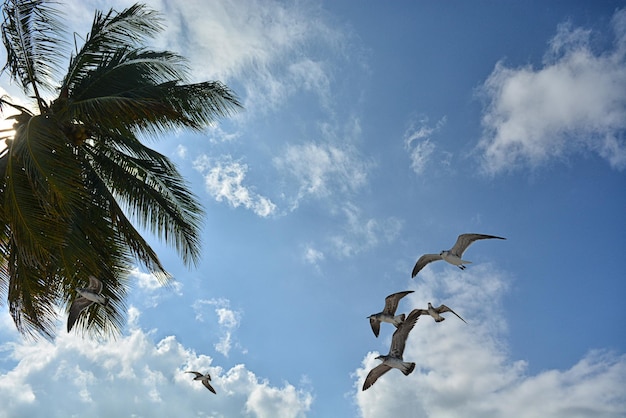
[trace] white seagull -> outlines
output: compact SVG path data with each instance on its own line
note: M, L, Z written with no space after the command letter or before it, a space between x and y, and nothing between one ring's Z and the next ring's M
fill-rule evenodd
M420 315L431 315L436 322L440 322L446 319L439 314L446 312L451 312L464 322L467 323L464 319L451 309L443 304L436 308L435 309L429 301L428 305L428 309L418 309Z
M415 291L402 291L390 295L385 298L385 306L382 312L370 315L369 317L371 328L377 338L379 335L381 321L393 324L397 328L405 319L405 314L394 316L398 306L399 300L408 294Z
M420 315L419 310L415 309L410 312L405 321L400 324L393 335L390 349L388 355L379 355L376 359L382 360L382 363L372 369L366 377L362 390L365 391L375 383L379 377L386 373L392 368L397 368L405 375L412 373L415 368L415 362L403 362L403 353L405 348L405 344L410 331L412 330Z
M73 302L70 307L67 325L67 330L69 333L82 311L86 309L94 303L97 303L106 307L109 301L109 300L101 295L103 285L100 280L93 276L89 276L89 286L86 288L77 288L76 290L79 295Z
M465 250L476 240L489 239L498 239L505 240L506 238L490 235L470 233L459 235L455 244L451 249L442 251L438 254L426 254L421 256L416 263L412 272L412 277L416 276L420 270L433 261L443 260L458 267L463 270L467 267L464 265L472 262L461 258Z
M216 392L209 382L210 380L211 382L211 377L208 372L206 375L204 375L196 371L187 371L184 373L194 373L196 377L192 380L198 380L202 381L202 384L210 391L215 394L216 394Z

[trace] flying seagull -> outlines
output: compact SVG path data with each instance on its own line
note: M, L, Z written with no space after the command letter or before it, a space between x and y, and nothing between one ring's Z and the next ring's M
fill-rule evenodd
M73 302L70 307L67 325L67 330L69 333L82 311L86 309L94 303L98 303L106 307L109 301L108 298L103 297L101 294L103 287L102 281L93 276L89 276L89 286L86 288L77 288L76 290L79 295Z
M192 380L198 380L202 381L202 384L210 391L215 394L216 394L216 392L209 382L210 380L211 382L211 377L208 372L206 375L204 375L196 371L187 371L184 373L194 373L196 377Z
M440 322L446 319L439 314L446 312L451 312L464 322L467 323L464 319L451 309L443 304L436 308L435 309L429 301L428 305L428 309L419 309L419 315L429 315L433 317L436 322Z
M420 315L419 310L415 309L410 312L405 321L400 324L393 335L390 349L388 355L380 355L376 358L383 362L372 369L366 377L362 390L365 391L375 383L379 377L386 373L392 368L397 368L405 375L412 373L415 368L415 362L403 362L403 354L409 333L413 328Z
M443 260L449 263L458 266L462 271L467 267L464 265L472 262L461 258L465 250L476 240L489 239L500 239L505 240L506 238L490 235L470 233L459 235L455 244L451 249L442 251L438 254L426 254L421 256L416 263L412 272L412 277L414 277L428 264L434 261Z
M408 294L415 291L402 291L390 295L385 298L385 306L382 312L370 315L369 317L371 328L377 338L379 336L380 326L380 322L387 322L392 324L397 328L405 319L405 314L394 316L398 306L399 300Z

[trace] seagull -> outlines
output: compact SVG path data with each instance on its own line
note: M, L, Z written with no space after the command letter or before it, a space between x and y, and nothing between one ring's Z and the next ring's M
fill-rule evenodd
M198 380L202 381L202 384L210 391L215 394L216 394L216 392L209 382L210 380L211 382L211 377L208 372L206 375L204 375L196 371L187 371L184 373L194 373L196 377L192 380Z
M385 298L385 306L382 312L370 315L369 317L371 328L377 338L379 335L381 321L391 323L397 328L405 319L405 314L394 316L398 306L399 300L408 294L415 291L402 291L390 295Z
M419 315L429 315L433 317L436 322L440 322L446 319L439 314L446 312L451 312L464 322L467 323L464 319L451 309L443 304L436 308L435 309L429 301L428 305L428 309L419 309Z
M463 264L470 264L472 261L462 260L461 258L465 250L476 240L489 239L500 239L505 240L506 238L490 235L469 233L459 235L455 244L451 249L442 251L438 254L426 254L421 256L416 263L412 272L412 277L416 276L420 270L433 261L443 260L458 267L463 270L467 267Z
M69 332L72 328L81 312L86 309L94 303L97 303L106 307L109 301L108 299L101 295L103 285L100 280L93 276L89 276L89 286L86 288L77 288L76 290L79 295L73 302L70 307L67 325L67 331Z
M378 378L387 372L392 368L397 368L405 375L412 373L415 368L415 362L404 362L402 357L405 348L405 344L408 337L409 333L413 328L420 315L419 310L415 309L410 312L405 321L400 324L393 335L390 349L388 355L380 355L376 358L383 362L372 369L365 379L362 391L366 390L376 382Z

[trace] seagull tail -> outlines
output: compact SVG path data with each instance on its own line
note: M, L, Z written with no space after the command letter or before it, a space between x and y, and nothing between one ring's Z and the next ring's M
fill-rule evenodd
M401 371L404 375L408 375L412 373L414 371L416 364L413 362L409 363L406 362L402 364L404 366Z

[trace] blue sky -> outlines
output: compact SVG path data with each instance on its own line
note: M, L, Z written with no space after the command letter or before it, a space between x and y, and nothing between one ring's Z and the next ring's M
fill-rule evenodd
M188 271L173 251L150 238L176 282L166 289L139 268L132 273L127 330L115 341L92 341L64 332L65 313L59 314L59 331L55 342L22 340L3 306L0 316L0 417L32 416L375 417L626 417L626 310L623 266L626 243L626 10L620 1L335 2L250 0L242 2L189 0L147 2L165 15L167 29L152 46L174 50L189 58L194 80L221 79L238 93L246 109L202 134L175 133L153 144L177 164L206 208L202 262ZM393 369L363 393L360 388L377 355L388 353L393 327L382 324L380 338L375 338L365 317L382 309L386 295L404 290L415 291L401 301L398 312L446 303L469 323L464 324L453 316L440 324L422 316L409 336L404 358L418 365L408 378ZM464 272L446 263L432 263L411 280L412 267L420 255L450 248L458 235L469 231L504 236L508 240L475 242L464 256L473 262ZM96 8L124 8L132 2L67 1L68 26L84 34ZM182 372L187 369L211 373L217 397ZM1 88L15 97L17 89L3 76Z

